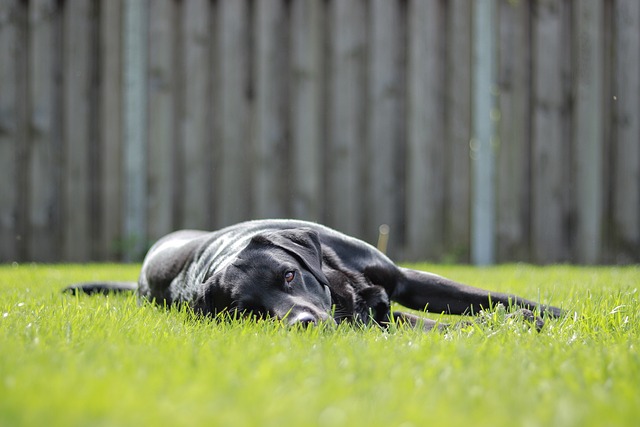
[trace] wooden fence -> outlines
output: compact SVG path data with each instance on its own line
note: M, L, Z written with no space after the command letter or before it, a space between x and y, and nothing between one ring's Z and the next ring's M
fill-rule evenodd
M640 262L640 3L635 0L162 0L0 0L0 261L74 261L136 259L155 238L178 227L215 228L249 218L294 217L319 221L375 243L380 223L391 225L389 253L393 258L483 262L502 261L609 263ZM474 256L471 247L488 257Z

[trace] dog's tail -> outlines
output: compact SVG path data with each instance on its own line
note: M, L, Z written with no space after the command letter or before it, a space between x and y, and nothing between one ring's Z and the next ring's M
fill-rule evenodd
M92 294L102 294L123 293L136 291L138 287L137 283L133 282L119 282L87 282L74 284L64 288L63 292L75 295L82 293L91 295Z

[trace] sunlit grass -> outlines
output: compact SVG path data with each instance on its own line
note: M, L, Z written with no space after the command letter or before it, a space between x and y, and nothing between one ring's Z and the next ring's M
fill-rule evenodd
M548 321L541 334L497 312L487 315L486 324L427 334L399 327L386 332L375 328L360 329L344 325L337 328L288 329L275 322L246 321L220 322L195 317L186 310L165 310L137 302L135 296L68 296L59 291L70 282L101 279L136 280L139 265L43 266L0 266L0 425L91 425L348 426L504 425L529 426L634 426L640 414L640 305L638 301L639 267L600 268L509 266L486 268L423 265L419 267L477 286L511 292L569 309L567 317Z

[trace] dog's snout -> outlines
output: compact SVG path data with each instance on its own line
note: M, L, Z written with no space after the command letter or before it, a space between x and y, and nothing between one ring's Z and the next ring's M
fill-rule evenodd
M298 325L306 327L317 324L317 318L310 313L306 312L302 312L293 317L290 321L290 325L295 326L293 325Z

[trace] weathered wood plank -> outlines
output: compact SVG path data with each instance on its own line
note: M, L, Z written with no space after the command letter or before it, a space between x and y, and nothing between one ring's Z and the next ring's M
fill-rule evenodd
M327 204L326 209L327 223L345 232L360 236L362 227L362 215L363 198L360 190L362 182L361 167L361 150L363 146L364 131L363 122L365 94L364 77L365 53L365 6L363 0L334 2L331 6L330 17L332 27L331 34L331 47L332 75L329 98L330 129L326 170L327 170Z
M184 46L178 49L184 53L183 59L184 115L181 123L183 135L180 142L184 151L184 187L180 190L183 194L183 223L180 227L206 229L211 227L211 214L208 209L208 201L211 197L211 158L208 150L210 143L210 103L209 78L210 74L209 47L210 13L208 0L190 0L183 3L183 23L181 27L184 33L182 38Z
M146 59L147 11L142 2L135 0L126 0L124 4L124 92L123 96L124 106L123 110L124 150L124 175L126 184L125 189L124 222L125 259L132 260L140 258L144 253L147 238L146 233L146 207L147 185L146 144L147 138L145 125L147 117L146 104L147 88L146 75Z
M122 21L123 15L122 0L101 1L100 22L100 46L102 53L100 64L101 68L100 118L101 204L102 215L101 234L101 260L118 260L121 256L121 247L123 232L123 212L124 186L122 161L123 157L122 98L123 89L122 68Z
M408 257L414 259L437 259L442 256L444 233L444 158L443 101L442 84L444 76L441 66L444 62L442 55L441 45L444 32L442 28L443 16L442 4L438 2L425 2L414 0L409 3L408 113L407 170L407 241Z
M29 12L27 3L21 2L17 10L16 20L17 24L17 49L14 56L18 78L16 82L16 107L17 119L16 162L18 166L15 176L16 180L15 185L17 192L16 244L17 255L19 259L27 259L27 248L30 236L31 230L28 224L29 218L29 194L30 186L28 169L30 144L32 134L30 126L31 104L29 75L30 71L29 64Z
M500 25L498 82L500 93L500 118L499 127L500 147L498 159L497 218L497 256L500 261L520 261L528 259L529 236L528 229L530 207L529 178L530 117L530 69L529 62L531 57L530 28L530 4L526 2L513 3L507 0L501 0L499 12Z
M447 23L449 30L447 37L447 66L445 77L447 92L445 132L447 163L446 181L448 185L446 197L447 201L446 212L446 251L456 262L469 262L470 232L470 203L471 199L470 180L471 169L469 144L471 137L471 32L472 4L466 0L453 0L450 5Z
M621 0L615 3L614 20L617 37L615 41L614 102L614 133L617 137L614 146L613 166L611 170L613 177L612 195L613 203L612 209L614 251L619 256L615 261L628 262L639 262L640 252L640 106L640 2L633 0Z
M9 262L18 260L17 240L19 236L17 228L18 204L18 190L16 186L18 165L16 163L18 158L17 154L19 138L18 133L18 113L17 99L19 95L17 86L19 70L16 58L19 40L18 15L19 2L14 0L0 2L0 58L4 58L0 62L0 168L4 178L0 180L0 262Z
M564 155L563 145L568 144L564 139L563 125L565 121L563 114L565 95L562 72L563 60L569 53L565 50L567 44L563 42L563 9L560 2L538 0L534 7L533 38L533 94L532 165L532 217L531 221L532 255L535 262L549 263L565 260L567 256L567 243L565 239L563 189L566 183L563 171L567 166L567 160Z
M585 263L594 263L599 260L602 241L603 195L602 181L603 177L603 103L602 90L603 62L602 40L603 34L603 7L602 0L582 0L576 3L576 23L575 27L576 55L574 137L576 176L576 205L577 214L575 255L578 262Z
M400 203L400 193L395 171L400 141L400 126L401 78L400 74L401 42L400 11L398 2L383 0L375 0L370 5L370 18L369 59L368 64L369 74L367 106L367 131L364 167L366 178L363 190L367 191L366 205L368 213L364 219L365 229L363 235L371 244L377 241L379 225L388 224L395 233L399 220L397 207Z
M35 0L29 9L30 43L29 78L31 102L31 134L28 167L30 177L29 200L29 227L28 258L34 261L53 261L58 250L54 230L56 226L54 222L57 199L55 172L56 164L53 127L54 115L54 77L55 73L53 56L55 51L54 43L55 17L57 10L56 2L52 0Z
M249 81L249 13L247 0L220 0L217 26L220 32L218 36L220 44L219 50L221 61L218 111L221 117L220 132L222 153L217 217L221 226L251 218L251 181L250 120L249 99L251 95Z
M176 90L175 81L176 55L174 49L176 30L174 23L176 15L176 3L171 0L157 0L149 3L149 94L149 129L148 155L149 161L149 186L147 211L149 239L153 241L172 230L174 226L174 196L177 189L175 183L175 168L174 145L179 144L176 140Z
M321 119L320 115L322 64L321 0L304 0L292 2L292 29L291 33L292 55L291 124L292 128L291 157L293 161L294 178L292 184L292 213L294 217L316 221L321 220L322 190L322 160Z
M495 192L496 180L496 99L494 94L496 82L496 47L494 30L495 26L495 0L475 1L473 25L473 90L472 159L472 169L473 183L472 187L471 260L475 265L487 265L495 262L496 197Z
M286 48L287 39L285 9L283 0L263 0L256 3L256 10L254 27L256 31L256 63L254 80L256 84L255 128L254 141L255 153L253 195L256 217L263 218L284 217L288 216L289 174L292 169L289 159L287 135L287 116L286 103L288 75Z
M63 256L65 260L77 262L90 260L90 209L89 166L90 116L92 109L89 94L91 87L91 50L92 46L91 35L92 3L80 0L71 0L65 4L64 17L64 44L65 60L63 73L64 103L63 138L64 143L63 194Z
M220 11L220 2L217 0L211 2L209 10L209 19L210 27L209 38L210 38L208 47L209 51L210 64L208 70L209 86L210 98L208 103L209 107L209 117L208 115L210 133L208 151L207 155L211 166L210 177L211 182L210 187L210 198L207 202L205 208L209 211L211 228L215 229L219 223L218 212L218 200L220 200L220 175L222 167L221 121L222 117L219 110L220 103L219 100L221 92L221 83L220 74L221 66L220 44L219 40L220 32L218 26Z

